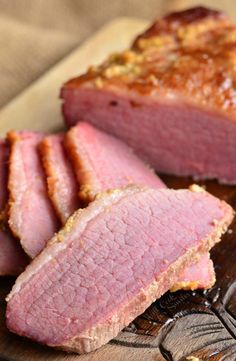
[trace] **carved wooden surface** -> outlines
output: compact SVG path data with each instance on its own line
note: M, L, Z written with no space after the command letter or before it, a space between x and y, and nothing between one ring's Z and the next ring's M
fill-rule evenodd
M9 333L5 327L5 297L13 285L14 279L0 279L0 361L39 361L43 360L52 361L138 361L181 361L188 360L232 361L236 360L236 238L236 223L233 223L228 233L223 237L223 241L213 249L212 253L217 275L217 283L209 292L186 292L168 293L150 307L143 315L139 317L113 340L109 344L90 354L81 356L60 352L37 344ZM4 132L8 128L21 128L26 127L30 129L50 130L61 126L61 121L59 116L58 89L60 83L86 66L86 62L98 62L111 50L122 48L127 45L130 39L145 26L145 22L126 19L122 19L104 29L80 49L45 76L4 109L0 114L0 132ZM208 191L230 203L236 210L236 187L225 186L212 182L203 182ZM164 176L163 179L169 187L178 188L183 188L194 182L190 179ZM118 42L116 47L113 42Z
M182 291L167 294L153 304L144 314L139 317L113 340L107 345L92 354L83 356L68 355L33 343L11 334L5 329L4 323L5 297L14 281L10 279L1 279L0 284L1 294L0 303L1 311L0 344L0 361L41 360L105 360L152 360L159 361L163 360L174 361L191 360L191 356L197 357L201 360L221 361L231 361L236 360L236 249L236 222L234 222L227 233L223 237L222 242L215 247L211 253L217 276L217 282L211 290L202 292L190 292ZM227 201L236 209L236 187L229 187L220 185L215 182L203 182L206 189L213 194ZM193 183L191 179L163 176L163 179L170 188L183 188Z
M236 224L234 221L229 230L224 236L222 242L213 249L211 253L215 266L217 281L215 285L211 290L202 292L189 292L181 291L164 295L161 299L157 301L141 316L136 319L127 329L125 333L120 335L117 339L112 341L113 344L142 348L147 347L153 348L158 347L164 359L171 361L177 361L184 360L189 356L193 356L197 357L201 360L236 360L236 256ZM205 186L208 191L217 196L225 200L229 203L236 209L236 187L229 187L220 185L212 181L199 183ZM193 183L191 178L180 178L168 176L163 176L163 179L170 188L183 188ZM140 335L133 343L131 336L129 341L128 333L133 333Z

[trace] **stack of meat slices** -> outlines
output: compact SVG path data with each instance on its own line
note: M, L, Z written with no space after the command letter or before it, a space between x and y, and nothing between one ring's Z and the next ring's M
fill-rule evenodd
M31 132L10 132L7 136L7 142L3 140L1 144L2 168L2 190L6 189L2 195L2 209L6 208L7 198L7 181L9 192L8 213L9 217L8 223L13 234L19 241L13 238L9 230L2 230L2 241L4 245L2 248L0 270L2 275L20 273L25 266L28 259L23 251L31 258L37 256L45 246L47 242L54 234L78 208L84 207L94 200L97 194L109 190L121 188L131 184L146 186L157 189L167 188L161 180L148 166L135 155L131 149L119 140L98 130L85 122L81 122L66 133L48 135ZM199 261L184 270L176 283L172 285L172 290L185 289L210 288L215 282L214 267L207 251ZM9 162L9 176L7 176ZM7 212L3 215L6 219Z
M232 220L233 214L232 208L195 185L189 190L170 191L157 175L123 142L97 129L85 122L80 122L66 133L50 135L25 131L8 133L7 140L1 142L2 190L1 207L6 210L3 218L2 241L5 245L2 249L1 274L19 274L30 258L35 258L18 279L8 299L7 324L10 330L43 343L78 352L91 351L115 336L120 330L141 313L156 299L168 290L209 288L215 283L215 274L209 251L220 238ZM75 308L71 309L71 297L77 300ZM8 224L16 239L11 234L7 227L6 215L8 215ZM44 328L45 318L50 321ZM7 184L9 192L9 200L7 201ZM64 224L64 229L54 235ZM87 309L88 303L92 309Z
M7 206L8 194L7 189L8 165L9 149L8 145L4 140L0 140L0 208L1 216L0 239L0 275L16 275L23 271L28 261L27 257L11 233L8 227L7 220Z

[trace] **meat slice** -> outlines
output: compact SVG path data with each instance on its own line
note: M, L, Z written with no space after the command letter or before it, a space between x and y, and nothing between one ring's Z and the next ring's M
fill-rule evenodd
M166 188L165 184L159 178L143 161L139 159L127 145L121 141L99 130L85 122L80 122L78 125L70 129L65 136L65 145L69 155L73 163L75 172L80 186L80 198L87 202L93 200L96 195L102 191L118 188L134 183L140 185L146 185L155 188Z
M67 157L62 142L63 144L64 133L47 136L44 138L40 145L40 151L45 171L47 178L48 192L55 209L63 224L65 223L67 219L80 205L78 194L79 187L76 180L71 164Z
M133 183L138 183L156 188L166 188L165 184L140 160L133 153L130 148L120 141L98 130L87 123L82 122L70 130L66 136L66 143L73 162L77 177L81 188L80 195L83 201L89 202L94 198L96 194L109 188L116 188ZM63 143L64 133L46 136L40 144L40 149L45 170L47 177L48 191L54 206L63 224L74 211L79 208L78 193L78 185L75 178L73 170L64 150ZM193 290L201 288L206 289L212 287L215 282L215 275L213 263L209 258L209 253L206 253L199 262L187 268L176 284L172 287L172 291L183 288Z
M22 246L27 254L33 258L43 249L48 239L50 239L58 229L58 221L51 203L48 197L47 190L46 181L37 148L44 136L43 134L24 131L22 132L9 132L7 138L10 143L10 152L9 175L8 187L10 193L9 224L12 231L20 240Z
M116 336L120 330L140 314L156 299L173 286L185 267L196 261L217 242L233 218L233 209L224 202L203 191L199 193L199 187L188 190L157 190L131 186L124 189L100 194L87 208L77 211L67 222L64 228L51 240L43 251L17 280L7 300L7 327L13 332L45 344L80 353L92 351Z
M8 167L9 148L5 141L0 139L0 276L11 275L17 275L23 271L26 266L28 262L27 256L26 256L21 248L10 232L7 226L6 211L5 213L7 203L8 195L7 189Z
M111 136L99 130L85 122L81 122L68 131L65 137L65 143L69 156L71 157L80 187L80 195L81 199L87 202L93 200L96 194L104 190L119 188L130 183L149 186L157 189L162 188L166 188L166 186L161 180L144 162L140 160L126 144ZM215 282L215 276L213 264L208 255L206 254L201 261L191 266L190 270L187 269L176 285L173 286L173 290L182 288L189 289L208 288L212 287Z
M85 119L101 129L122 139L136 150L138 154L159 172L186 176L191 175L197 178L216 178L225 183L236 183L236 91L235 87L236 79L235 67L236 49L236 28L223 13L199 7L171 14L155 22L152 27L138 37L131 48L121 53L111 55L101 66L90 67L86 74L69 81L62 87L63 111L67 126L75 125L81 119Z
M186 268L177 281L171 288L172 293L181 289L186 290L191 290L193 291L197 289L209 289L214 285L216 280L215 275L214 266L212 261L210 258L210 252L204 253L198 262Z

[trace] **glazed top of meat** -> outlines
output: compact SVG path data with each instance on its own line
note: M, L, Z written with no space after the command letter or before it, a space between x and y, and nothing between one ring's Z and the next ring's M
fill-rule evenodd
M121 53L113 54L100 66L89 68L86 74L71 80L64 86L68 88L74 88L78 86L93 87L108 89L116 89L129 90L155 97L156 96L165 95L165 99L186 98L197 104L205 105L212 108L217 108L223 111L236 111L236 26L232 24L226 15L220 12L200 7L173 13L157 21L146 31L135 39L131 49Z

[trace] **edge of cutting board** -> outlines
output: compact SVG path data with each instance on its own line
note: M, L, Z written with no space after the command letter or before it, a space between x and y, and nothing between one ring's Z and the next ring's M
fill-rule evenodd
M72 77L85 71L89 65L100 63L110 53L124 49L128 47L133 38L147 26L147 22L141 19L121 17L112 21L103 27L86 41L58 63L16 97L0 111L0 134L3 135L10 129L21 130L26 128L31 130L51 132L62 128L63 124L60 107L59 91L63 83Z

